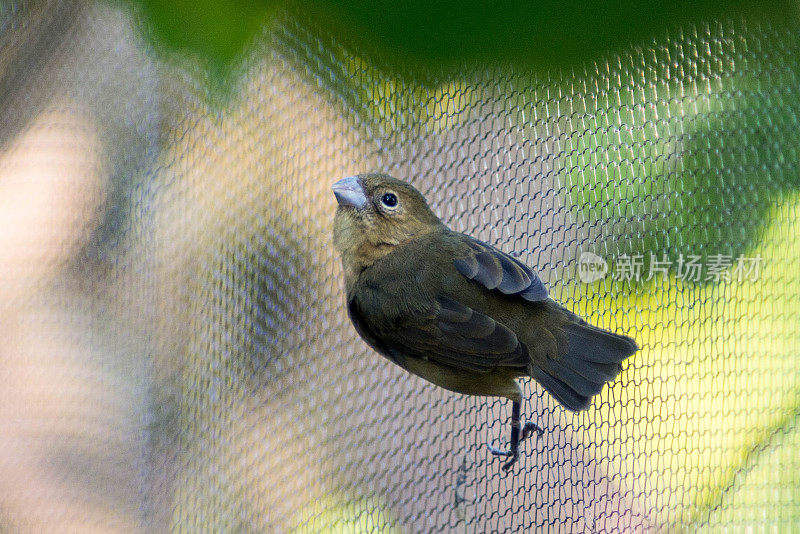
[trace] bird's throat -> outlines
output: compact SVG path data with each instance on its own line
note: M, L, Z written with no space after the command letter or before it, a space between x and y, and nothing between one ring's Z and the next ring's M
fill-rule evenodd
M362 272L372 266L377 261L391 253L396 247L395 245L386 243L375 244L369 243L363 243L355 247L354 253L343 255L343 266L345 274L345 278L348 286L355 281Z

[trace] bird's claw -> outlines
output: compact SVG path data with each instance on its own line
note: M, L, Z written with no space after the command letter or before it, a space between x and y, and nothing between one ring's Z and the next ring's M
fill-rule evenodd
M492 454L496 456L511 457L511 459L502 466L505 471L509 470L516 461L518 457L518 454L516 454L512 451L499 449L487 443L487 446Z
M499 449L487 443L487 446L492 455L499 456L512 456L513 453L511 451Z
M536 432L539 438L544 435L544 430L532 421L527 421L523 427L521 433L520 442L524 441L527 438L534 432Z
M505 450L497 448L487 443L487 446L490 452L495 456L510 457L510 460L502 466L503 470L508 471L518 459L519 454L517 448L512 446L512 450ZM521 430L519 441L520 443L523 441L536 431L537 436L542 436L544 434L544 430L536 424L531 421L527 421Z

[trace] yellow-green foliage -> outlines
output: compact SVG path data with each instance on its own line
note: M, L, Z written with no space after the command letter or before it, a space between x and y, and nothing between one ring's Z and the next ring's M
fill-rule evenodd
M800 461L794 451L794 474L777 475L771 469L786 469L767 452L774 447L778 458L791 456L791 443L782 448L772 443L791 426L800 407L800 283L798 272L800 251L800 196L795 196L774 210L761 244L747 256L763 258L757 281L733 279L701 287L672 278L660 279L632 288L632 295L616 298L602 291L587 308L607 311L590 318L594 322L607 325L625 321L627 333L634 335L643 349L630 360L616 384L600 395L613 402L595 402L585 417L600 428L596 431L607 439L584 438L596 458L606 463L609 472L621 474L620 486L652 500L641 504L660 523L686 526L701 521L727 521L739 506L760 504L769 512L771 480L787 491L800 495L800 479L796 474ZM783 499L781 514L800 518L800 498ZM722 512L710 513L723 502L736 504Z
M310 533L339 534L364 534L374 532L378 532L390 534L400 534L400 529L394 526L386 507L379 502L375 498L352 501L325 498L308 505L299 512L297 517L292 523L295 527L290 531L294 534Z
M410 83L395 76L388 75L359 57L344 56L340 58L344 66L345 75L349 80L348 86L355 92L350 95L352 104L365 120L382 128L387 132L399 132L409 128L427 132L440 132L458 125L467 119L467 113L475 103L477 88L463 81L451 81L433 84Z

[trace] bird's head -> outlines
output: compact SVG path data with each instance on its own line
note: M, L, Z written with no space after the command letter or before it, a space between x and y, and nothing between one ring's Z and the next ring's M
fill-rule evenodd
M430 209L421 193L408 183L384 174L362 174L342 179L334 184L332 188L339 204L334 221L334 245L342 256L346 269L352 268L361 270L392 251L396 247L435 230L441 226L440 220Z

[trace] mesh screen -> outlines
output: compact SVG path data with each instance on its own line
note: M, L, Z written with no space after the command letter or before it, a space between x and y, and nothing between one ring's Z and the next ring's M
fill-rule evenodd
M203 72L187 57L162 58L141 38L133 16L117 5L42 1L42 7L4 11L0 117L0 331L0 530L12 532L74 531L447 532L607 532L713 528L790 528L800 524L800 210L799 31L720 20L666 31L653 41L568 72L466 66L455 79L431 72L421 81L400 77L288 19L274 25L244 57L236 88L224 104L207 92ZM546 429L544 437L524 443L519 463L507 475L485 447L507 441L509 402L450 393L410 375L373 352L358 338L345 313L340 262L330 243L335 201L329 186L342 177L374 169L411 181L451 227L492 243L535 268L555 299L597 325L634 336L642 348L585 413L567 413L534 382L524 382L524 415Z

